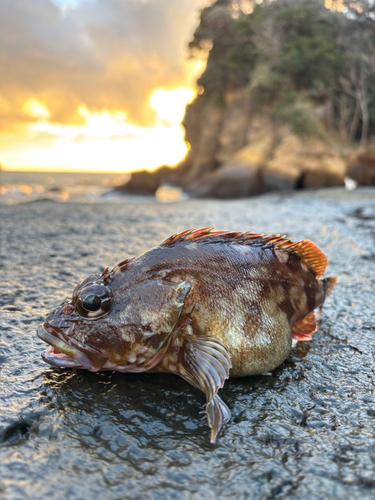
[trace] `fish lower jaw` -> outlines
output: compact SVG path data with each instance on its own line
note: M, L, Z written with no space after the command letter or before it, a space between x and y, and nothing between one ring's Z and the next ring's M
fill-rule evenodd
M47 363L55 367L70 368L83 368L95 372L98 370L86 355L74 346L69 345L49 331L43 325L38 328L37 333L38 337L50 345L42 355L42 359Z
M68 368L85 369L85 367L73 358L63 353L57 349L51 346L44 351L41 356L44 361L54 367Z

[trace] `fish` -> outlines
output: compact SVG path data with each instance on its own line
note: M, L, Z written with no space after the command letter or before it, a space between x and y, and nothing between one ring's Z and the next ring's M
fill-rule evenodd
M220 430L230 420L231 412L218 393L229 377L240 377L269 373L285 361L295 341L310 341L317 329L316 309L321 308L338 281L337 277L323 277L329 261L324 253L310 240L294 242L285 236L260 234L252 232L217 231L213 228L192 229L173 235L157 246L136 257L124 260L112 269L91 275L75 288L71 297L66 299L49 314L37 331L38 337L50 345L42 355L43 360L52 366L66 368L128 372L168 373L178 375L206 395L205 411L211 432L211 442L215 443Z

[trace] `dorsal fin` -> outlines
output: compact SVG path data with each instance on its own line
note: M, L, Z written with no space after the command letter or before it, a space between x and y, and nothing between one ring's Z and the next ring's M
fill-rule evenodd
M110 273L107 273L107 275L111 275L125 271L129 265L129 264L133 259L130 258L123 261L113 268L111 272L110 270Z
M328 264L328 260L324 253L310 240L306 240L294 243L289 239L284 236L278 235L255 234L254 232L230 232L222 231L216 232L213 227L201 229L191 229L172 236L166 240L160 245L171 247L178 244L190 241L194 241L204 243L223 243L240 244L256 246L260 246L263 248L272 248L289 252L293 252L298 255L308 268L315 274L318 279L322 278L326 269Z
M277 242L291 243L291 241L280 235L273 236L262 234L257 234L253 232L218 231L213 231L214 227L198 229L191 229L178 234L173 235L162 242L160 246L167 246L171 247L178 244L190 241L196 241L202 243L223 243L242 244L258 246L270 247L274 246Z

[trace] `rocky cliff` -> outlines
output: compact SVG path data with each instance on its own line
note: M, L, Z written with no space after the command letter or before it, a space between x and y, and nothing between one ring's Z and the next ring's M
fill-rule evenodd
M329 137L309 137L299 136L292 132L289 126L281 123L266 114L257 114L252 111L252 94L243 89L225 93L222 102L213 96L199 96L188 109L184 123L186 130L186 139L191 145L191 151L184 163L185 172L181 180L182 186L189 192L197 196L231 197L252 195L274 190L344 185L346 170L345 162Z
M328 135L302 136L291 131L290 127L264 114L252 113L252 97L244 88L227 93L222 100L214 95L200 95L187 109L184 125L186 132L186 140L191 144L191 149L186 159L175 169L163 167L152 173L148 172L133 173L131 181L120 190L142 194L155 192L160 185L167 183L181 187L192 196L201 197L232 198L251 196L269 191L340 186L344 185L346 176L353 178L361 185L370 185L375 183L375 154L354 153L350 156L342 154L344 146Z
M152 175L145 172L134 174L125 189L136 193L140 185L158 186L164 183L177 184L193 196L228 198L260 194L266 191L341 186L348 175L360 184L374 183L375 147L369 147L375 140L375 9L364 1L360 11L351 11L351 16L330 11L321 0L280 0L260 3L248 11L241 10L242 3L229 0L218 0L202 11L200 24L190 45L191 54L206 52L208 56L206 69L198 81L199 96L188 106L183 124L186 131L186 140L191 147L187 158L174 170L164 167Z

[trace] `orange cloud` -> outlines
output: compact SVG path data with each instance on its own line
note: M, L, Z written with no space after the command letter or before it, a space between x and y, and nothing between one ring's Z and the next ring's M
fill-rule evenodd
M128 170L143 168L154 168L163 163L173 165L182 159L187 150L180 124L186 103L193 99L196 74L202 70L201 63L187 59L187 46L199 19L199 12L210 0L74 0L0 0L0 123L0 162L8 168L66 168Z
M78 7L62 10L51 0L18 0L2 0L0 4L0 45L1 49L0 68L2 77L0 81L0 111L4 106L16 116L21 110L25 101L31 97L44 105L50 112L52 120L68 123L74 117L77 107L82 104L91 109L120 110L128 114L131 119L145 125L152 125L155 115L147 102L147 96L157 87L191 86L193 82L191 65L187 64L187 45L198 22L199 8L206 4L208 0L161 0L155 1L129 0L103 0L69 3Z

